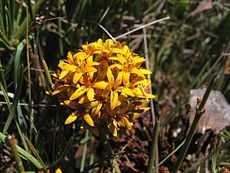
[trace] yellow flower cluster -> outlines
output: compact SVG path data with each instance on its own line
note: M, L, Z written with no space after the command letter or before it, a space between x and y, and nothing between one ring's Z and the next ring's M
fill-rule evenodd
M130 51L129 46L118 43L114 43L111 39L107 39L104 43L101 39L97 41L89 44L83 45L81 50L76 53L69 52L66 59L59 62L60 73L54 74L54 82L52 95L58 94L61 105L65 105L71 108L72 112L65 121L65 125L76 121L80 123L80 129L93 128L96 132L98 129L98 125L108 129L113 136L117 136L118 130L122 127L131 128L133 120L141 115L139 114L149 109L143 106L148 102L148 98L153 98L155 97L144 90L149 87L151 80L146 79L146 75L152 72L141 67L142 63L146 61L144 58Z
M38 173L51 173L51 171L49 169L45 172L46 171L38 171ZM55 170L55 173L63 173L61 169L59 168Z

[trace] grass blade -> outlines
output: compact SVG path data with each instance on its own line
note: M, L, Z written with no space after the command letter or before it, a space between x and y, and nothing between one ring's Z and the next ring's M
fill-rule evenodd
M16 110L19 100L21 94L22 84L23 77L22 76L21 58L25 45L25 41L23 41L18 45L15 57L14 65L14 69L15 85L15 93L14 102L9 115L4 126L3 131L4 135L6 133L12 121L15 117Z
M45 170L47 167L42 160L39 154L33 145L26 136L25 138L27 143L29 147L35 156L36 158L40 163Z

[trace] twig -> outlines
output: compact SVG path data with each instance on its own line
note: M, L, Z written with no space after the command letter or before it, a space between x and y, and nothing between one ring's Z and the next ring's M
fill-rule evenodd
M115 36L115 40L119 39L128 35L139 30L147 27L160 22L170 19L170 17L164 17L166 18L159 19L151 22L147 24L143 25L139 27L129 31L123 34L116 37Z
M109 37L115 42L113 43L117 43L116 39L104 28L101 24L98 24L99 27L104 30Z

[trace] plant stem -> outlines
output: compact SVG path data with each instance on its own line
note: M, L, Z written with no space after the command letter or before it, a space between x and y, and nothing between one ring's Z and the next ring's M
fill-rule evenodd
M153 172L154 164L155 150L157 146L158 138L159 131L160 127L160 124L158 120L156 118L155 122L155 126L154 129L153 138L150 149L150 155L149 166L147 170L147 173L151 173Z
M81 162L80 168L80 172L83 172L84 171L86 158L87 152L87 146L88 140L84 142L86 143L83 144L83 150ZM85 132L85 138L87 138L87 140L89 135L89 131L88 128Z
M20 173L24 173L25 171L24 167L18 152L16 148L16 142L14 136L10 135L8 135L7 138L8 143L11 149L13 155L17 164L18 169Z
M48 84L52 86L52 81L49 69L48 70L48 66L44 58L42 56L42 60L40 61L42 61L42 65L45 72L47 78Z
M185 140L185 142L179 154L178 161L177 160L176 164L173 169L172 173L177 173L182 163L188 149L190 145L192 139L195 133L196 128L198 123L201 116L204 112L204 107L210 93L215 83L216 75L214 75L209 84L208 88L207 88L205 93L202 99L202 101L198 101L197 105L196 112L194 119L190 128L187 136Z
M120 168L119 170L119 166L117 162L114 158L114 154L112 149L107 138L106 134L104 130L100 128L99 131L99 137L102 144L104 148L106 153L107 153L110 160L110 163L112 168L112 172L115 173L121 173Z

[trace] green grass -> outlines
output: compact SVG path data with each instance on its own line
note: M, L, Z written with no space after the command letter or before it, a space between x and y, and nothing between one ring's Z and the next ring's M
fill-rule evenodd
M184 151L181 162L185 161L189 165L197 165L196 169L203 166L207 161L206 168L213 173L220 172L224 168L229 168L230 157L228 153L230 136L229 128L216 135L208 156L199 163L195 161L200 158L193 153L193 159L189 161L185 159L187 150L182 147L189 144L180 145L186 139L187 128L182 117L186 117L185 105L188 99L190 89L199 88L206 86L214 73L218 76L214 89L222 92L230 102L230 73L225 66L229 60L230 28L230 5L227 1L213 0L210 8L196 13L192 13L201 3L186 1L160 1L146 0L142 1L120 0L116 1L94 0L85 0L73 1L69 0L47 1L42 0L30 1L0 0L0 110L0 172L7 172L7 167L14 167L15 172L18 168L2 158L9 152L9 158L14 160L14 152L18 152L25 170L35 172L39 169L49 169L53 171L59 167L65 172L87 171L94 172L102 172L110 167L114 170L118 169L109 164L114 158L103 157L99 151L100 147L98 139L88 133L82 134L75 130L75 126L63 126L69 110L59 106L57 100L47 95L45 91L50 90L52 83L49 71L56 71L59 60L65 57L68 51L77 51L83 43L95 41L99 38L105 39L112 37L117 41L125 42L137 53L149 59L149 67L153 72L151 76L153 93L158 96L156 100L159 107L155 111L159 111L160 121L160 132L151 134L153 142L148 141L148 146L152 148L151 165L141 168L141 172L149 172L153 169L158 172L160 166L165 166L172 172L174 164L168 159L171 154L177 157L179 153L174 150ZM168 153L159 154L162 140L156 137L167 127L172 131L182 129L179 137L170 141L171 133L167 133L170 146ZM5 136L9 134L14 134L17 140L16 151L10 150ZM83 149L80 161L74 160L75 154L82 144ZM129 151L125 151L114 156L120 157L129 155ZM156 23L156 21L168 17L165 21ZM116 146L111 138L112 148ZM177 165L173 172L181 167ZM163 111L165 107L169 111ZM122 173L124 168L120 167Z

